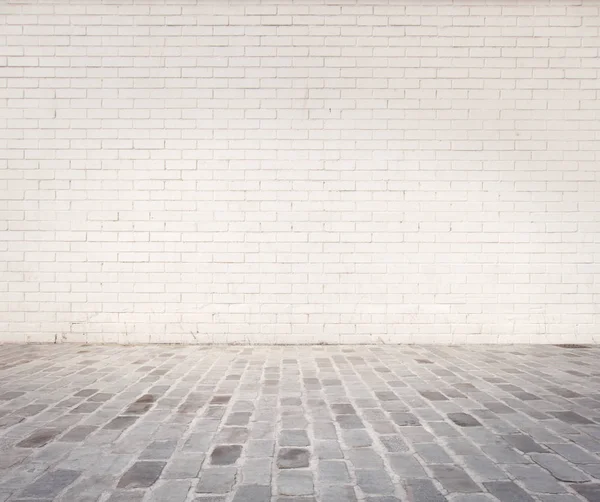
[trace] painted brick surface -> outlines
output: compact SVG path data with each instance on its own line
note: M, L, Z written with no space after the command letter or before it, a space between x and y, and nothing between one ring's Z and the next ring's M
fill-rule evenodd
M0 5L0 341L340 343L400 343L591 342L598 336L600 292L600 3L595 1L380 1L168 2L5 2Z

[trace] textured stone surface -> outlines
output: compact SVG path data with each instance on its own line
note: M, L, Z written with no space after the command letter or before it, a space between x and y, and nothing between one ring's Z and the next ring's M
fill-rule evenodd
M193 347L149 346L131 347L59 345L43 346L3 346L0 357L0 422L0 501L115 502L188 502L399 502L567 502L600 501L600 375L596 369L600 349L573 351L552 347L350 347ZM93 402L88 412L71 412ZM526 393L540 398L532 401Z
M277 457L277 466L283 469L309 467L310 451L306 449L294 448L281 448Z

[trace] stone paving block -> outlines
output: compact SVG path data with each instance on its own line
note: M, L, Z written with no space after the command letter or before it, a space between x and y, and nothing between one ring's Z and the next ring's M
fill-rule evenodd
M386 435L384 436L380 436L379 438L383 445L385 449L389 452L394 453L401 452L405 452L409 450L408 446L400 435Z
M536 463L551 473L557 480L567 482L582 482L589 481L589 477L578 469L572 466L563 459L556 455L540 453L533 453L529 455Z
M146 491L133 491L129 490L127 491L117 491L111 494L107 501L108 502L142 502Z
M277 478L277 484L280 495L293 496L313 495L314 490L313 477L311 472L307 471L292 469L294 470L284 470L279 472Z
M457 425L461 427L470 427L481 426L481 423L471 415L464 413L449 413L447 417Z
M508 444L524 453L532 453L536 452L541 453L546 453L548 450L536 442L528 436L524 435L507 435L502 437Z
M233 502L271 502L271 490L270 486L260 485L243 485L238 487L234 496Z
M595 483L584 484L580 484L572 485L571 488L573 489L580 495L589 502L596 502L600 501L600 483L593 482Z
M448 454L445 449L440 446L436 444L423 443L415 444L415 451L423 461L427 464L451 464L455 462Z
M79 477L82 473L72 470L59 469L46 473L24 489L20 496L28 498L33 498L52 499L56 497Z
M242 444L247 441L249 436L249 432L247 428L239 427L223 427L216 437L215 441L218 443L231 444Z
M322 486L319 491L321 495L321 500L329 502L357 502L357 500L354 488L352 486L334 485L329 486Z
M476 479L482 481L488 481L509 479L503 468L497 465L484 455L469 456L471 455L462 457L465 466L468 472Z
M188 480L169 480L154 488L148 498L148 502L184 502L186 499L192 483Z
M344 443L350 448L359 448L371 446L373 442L371 435L367 431L360 429L354 430L343 430L341 435Z
M183 447L183 450L193 452L198 452L207 453L209 449L212 442L213 438L211 434L201 433L194 433L189 436Z
M0 469L0 493L31 501L41 497L21 494L47 474L66 470L81 474L59 492L60 502L111 500L159 500L172 494L172 499L230 502L236 498L264 497L252 487L275 487L271 499L286 502L322 502L325 493L331 501L395 502L405 488L393 485L398 480L411 486L411 502L437 500L444 492L452 502L514 501L561 502L598 499L595 487L600 474L600 371L595 371L598 350L566 351L549 346L525 347L443 347L288 347L120 347L96 346L83 357L67 345L52 345L52 356L42 351L36 356L43 373L3 371L0 352ZM143 463L160 463L165 468L132 476L131 470ZM296 449L303 453L287 460L283 452ZM280 491L279 479L283 481L290 494ZM94 357L87 366L80 362Z
M299 446L297 447L308 446L310 443L306 431L302 430L282 430L279 437L279 444L282 446Z
M60 438L59 441L66 442L81 442L83 441L98 428L94 426L76 426Z
M281 469L304 468L309 466L310 453L307 449L301 448L281 448L278 453L277 460L277 466Z
M57 429L40 429L21 441L16 444L17 447L24 448L40 448L44 446L54 439L55 437L59 435L61 431Z
M388 456L391 468L401 479L414 478L426 478L428 477L422 466L414 456L410 454L394 454Z
M347 415L337 415L336 420L339 425L343 429L361 429L365 427L362 421L358 416L349 414Z
M355 473L358 487L366 494L391 494L395 490L391 479L385 471L381 469L356 469Z
M350 484L351 481L345 461L327 460L323 460L318 462L317 474L319 482L326 485Z
M548 444L547 446L568 461L577 464L600 464L600 456L589 452L575 444L569 443L559 443L555 444Z
M146 488L152 486L159 477L166 464L164 462L144 461L138 461L126 472L125 472L117 484L117 488L124 489L129 489Z
M442 494L430 480L424 479L406 479L402 483L408 497L411 502L445 502L447 501L446 497Z
M241 466L241 475L243 484L250 485L270 485L271 481L272 464L273 462L271 458L255 458L253 459L246 459Z
M133 425L137 419L137 417L123 416L119 416L110 421L107 425L105 425L104 429L111 430L117 430L121 431Z
M465 493L480 492L481 489L464 470L457 466L453 465L433 465L429 467L432 471L433 475L447 491Z
M197 477L203 464L206 456L202 454L189 454L185 455L181 454L173 457L168 463L162 475L163 478L168 479L184 479Z
M557 411L555 412L551 412L550 414L559 419L567 423L572 424L593 424L594 422L572 411Z
M445 395L437 391L420 391L420 394L425 398L431 401L444 401L448 399Z
M534 502L534 499L518 485L511 481L491 481L489 482L484 482L483 484L486 490L490 492L495 497L502 502Z
M343 458L343 454L339 443L336 441L327 440L329 441L316 441L314 448L316 455L319 459L339 459Z
M546 470L536 465L510 465L506 469L515 479L521 483L528 492L541 493L561 493L566 491L565 486L556 481L554 477Z
M213 450L210 456L210 460L212 465L228 465L233 464L237 461L241 454L242 450L242 445L217 445Z
M420 423L416 416L410 413L406 413L392 413L391 416L392 420L400 427L412 426L416 426L420 425Z
M233 487L236 481L237 472L237 468L230 466L225 467L207 467L202 469L200 476L200 480L196 488L196 493L219 494L229 493Z
M154 441L141 453L139 458L143 460L168 460L174 452L177 445L177 441L171 440L162 440L158 441Z

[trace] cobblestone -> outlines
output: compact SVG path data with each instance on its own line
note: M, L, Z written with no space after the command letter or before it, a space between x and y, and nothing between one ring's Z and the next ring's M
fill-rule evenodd
M600 348L568 349L548 346L528 347L493 346L439 347L317 346L313 347L87 346L57 344L45 346L3 345L0 354L0 501L104 502L108 501L289 502L567 502L600 501L600 370L596 369Z

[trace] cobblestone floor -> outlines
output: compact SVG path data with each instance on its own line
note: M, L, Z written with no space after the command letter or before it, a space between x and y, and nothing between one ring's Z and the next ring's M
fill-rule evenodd
M600 501L600 348L569 349L552 346L485 346L451 347L403 346L310 347L86 346L65 344L40 346L0 345L0 501L90 501L317 502L368 502Z

